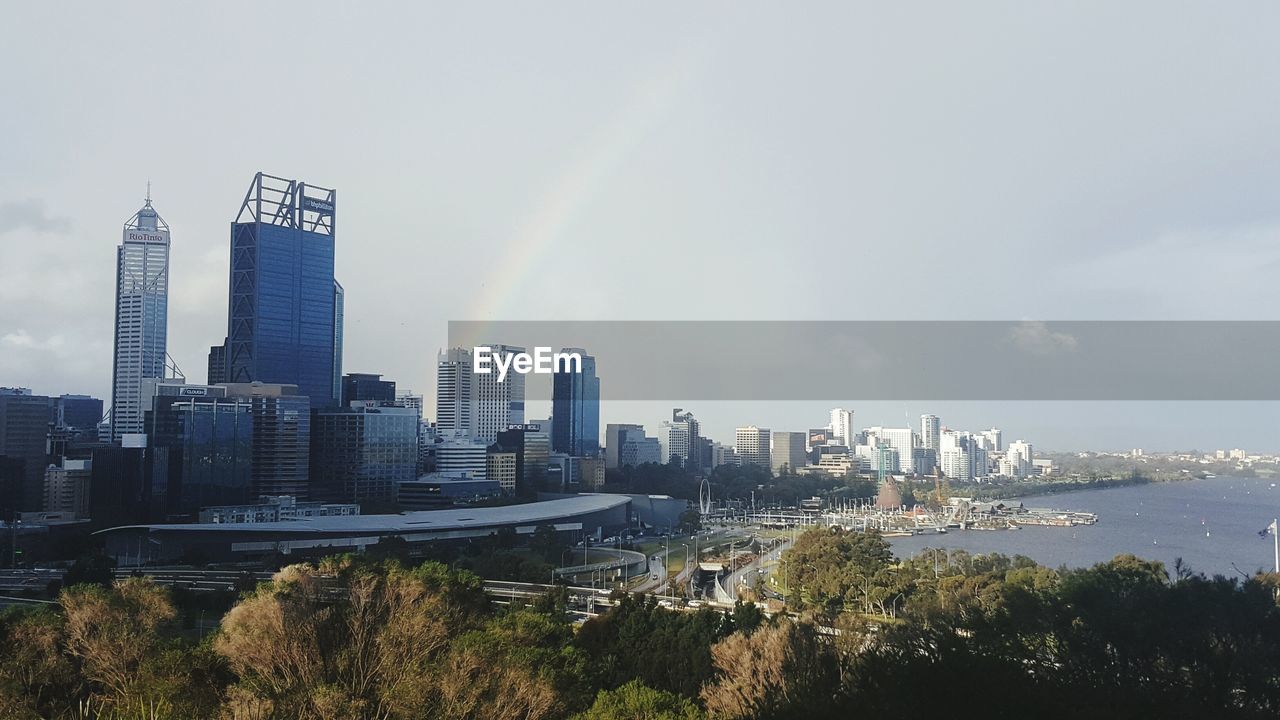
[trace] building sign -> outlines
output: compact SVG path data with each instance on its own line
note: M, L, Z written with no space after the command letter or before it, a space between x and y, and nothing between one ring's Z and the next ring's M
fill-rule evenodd
M124 239L127 242L142 243L167 243L169 238L167 233L142 231L129 229L124 231Z
M180 389L179 396L199 396L201 397L208 396L209 391L207 387L184 387Z
M508 430L514 430L528 432L541 432L541 424L534 424L516 424L508 425Z
M334 204L328 201L304 196L301 201L303 209L315 212L322 215L332 215L334 212Z

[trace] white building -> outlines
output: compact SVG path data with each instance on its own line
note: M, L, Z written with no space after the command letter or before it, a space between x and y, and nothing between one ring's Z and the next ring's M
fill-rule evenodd
M476 441L471 439L455 438L436 445L436 467L438 472L448 474L464 473L472 479L482 480L487 478L487 443Z
M145 408L141 399L143 379L164 378L167 347L167 298L169 282L170 231L167 225L153 208L149 192L145 204L124 226L122 242L117 252L116 302L113 383L111 404L112 440L119 440L122 435L143 433Z
M734 452L741 465L754 465L767 468L771 467L770 456L770 432L768 428L760 428L752 425L736 428L735 437Z
M1010 443L1006 456L1013 477L1025 477L1034 474L1033 451L1031 443L1021 440Z
M913 473L913 455L912 451L915 446L916 433L910 428L893 428L873 427L866 430L868 444L874 447L881 443L886 444L897 451L899 466L896 472Z
M853 448L855 431L853 427L853 411L841 408L835 408L830 411L830 422L829 427L832 437L832 444L837 444Z
M497 372L475 373L470 348L453 348L439 354L437 365L437 426L442 431L464 431L468 436L486 443L493 443L498 432L506 430L509 425L524 425L525 379L522 373L509 372L501 382ZM491 345L492 355L496 358L524 352L524 348L502 345Z
M695 469L699 468L699 459L696 455L699 443L699 425L690 412L677 408L672 411L672 420L663 422L659 429L659 442L664 463L680 465L687 468Z

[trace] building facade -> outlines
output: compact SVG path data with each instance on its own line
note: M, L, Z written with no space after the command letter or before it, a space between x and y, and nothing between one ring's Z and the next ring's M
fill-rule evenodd
M564 348L563 353L576 353L581 359L581 366L576 368L554 368L552 382L553 386L552 417L552 451L580 457L598 455L600 447L599 431L600 381L597 375L595 358L578 348Z
M312 417L311 477L317 495L329 500L351 503L373 501L390 502L395 500L399 483L416 479L418 459L418 420L416 410L398 407L357 407L318 409Z
M741 465L753 465L766 468L771 468L770 452L771 438L769 429L752 426L736 428L734 451Z
M23 388L0 388L0 457L9 459L5 482L0 488L0 510L4 510L6 519L12 512L35 512L42 510L44 477L47 459L46 444L51 422L51 399L46 396L33 395L30 390Z
M145 409L141 395L144 378L163 378L165 374L167 345L167 302L169 283L170 232L168 226L153 208L149 192L144 206L125 223L122 241L117 251L117 259L111 425L112 439L118 441L122 435L142 432Z
M230 291L226 348L226 381L236 383L292 384L318 408L336 405L340 361L337 351L341 344L334 265L336 191L258 172L231 227Z
M786 471L794 474L807 465L806 436L804 432L778 431L772 433L772 440L769 454L771 461L770 467L774 474L780 474Z

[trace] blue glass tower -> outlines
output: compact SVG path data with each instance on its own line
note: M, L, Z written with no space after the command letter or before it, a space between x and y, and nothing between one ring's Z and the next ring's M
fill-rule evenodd
M334 279L335 213L336 191L258 172L231 227L231 256L228 331L225 355L225 381L294 384L317 408L337 404L336 378L340 376L341 331L338 287Z
M599 452L599 419L600 381L597 375L595 358L580 349L566 348L562 352L579 354L581 358L580 372L560 372L558 367L553 376L552 436L552 451L575 456L596 456Z

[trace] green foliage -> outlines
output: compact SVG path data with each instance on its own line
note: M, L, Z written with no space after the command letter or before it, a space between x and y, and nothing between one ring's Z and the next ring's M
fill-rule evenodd
M636 679L613 690L601 690L590 708L576 716L574 720L699 720L705 716L696 705L687 699L673 693L652 689Z

